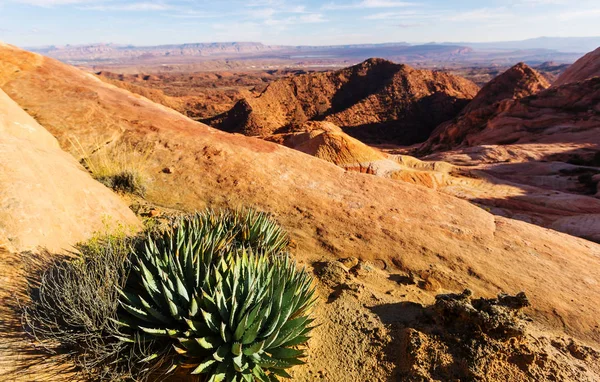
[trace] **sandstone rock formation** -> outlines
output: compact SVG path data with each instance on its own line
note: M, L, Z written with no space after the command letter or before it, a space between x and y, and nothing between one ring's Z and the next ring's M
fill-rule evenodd
M559 77L553 84L554 86L558 86L573 82L582 81L593 77L600 76L600 46L599 48L587 54L572 65L562 74Z
M203 122L228 132L237 132L252 136L268 136L283 128L301 124L310 120L322 120L332 122L354 137L364 141L391 141L408 144L425 140L438 124L455 116L479 90L475 84L462 78L439 72L424 70L416 70L406 65L399 65L380 59L370 59L358 65L334 72L312 73L279 80L272 83L257 97L247 97L239 102L228 112Z
M441 149L435 145L443 145L447 148L467 144L470 136L485 128L485 125L491 117L504 111L510 101L516 100L533 95L551 86L543 76L523 63L519 63L485 85L457 118L446 122L437 127L423 146L427 149L436 150Z
M463 114L485 107L490 106L497 102L507 99L518 99L535 94L551 86L546 79L540 74L525 64L523 63L518 63L500 75L489 82L480 90L472 101L465 108L462 113Z
M515 293L524 289L534 307L530 312L541 330L559 331L595 345L600 343L598 324L600 291L596 286L600 277L600 245L529 224L493 215L465 201L422 187L379 177L347 171L319 159L264 140L225 133L195 122L167 108L104 83L90 75L55 61L11 47L0 47L0 87L56 136L63 147L69 148L69 137L76 137L84 146L96 147L98 141L111 145L121 141L149 145L148 166L155 179L147 193L147 200L158 205L190 211L208 206L217 207L252 206L272 213L289 232L294 243L293 254L299 261L313 265L325 259L356 257L389 272L418 274L427 279L431 286L414 293L424 299L433 298L434 289L461 290L468 286L478 295L492 296L500 292ZM335 356L336 350L372 348L371 338L357 326L351 347L330 348L334 342L315 340L324 358L328 367L344 370L344 358ZM372 370L356 362L355 380L369 380ZM357 318L354 311L338 317L371 328L364 317ZM389 296L389 303L401 304L404 298L398 293ZM357 274L374 270L373 265L356 270ZM168 166L177 169L169 175L161 171ZM351 339L335 335L341 343ZM386 287L395 282L385 278ZM381 304L377 299L373 298L368 303Z
M275 142L335 164L347 170L384 176L399 170L398 164L376 149L370 147L344 133L341 128L329 122L308 122L288 133L281 133L266 137L266 140Z
M451 193L487 206L495 213L531 222L597 241L598 222L597 215L600 211L600 202L597 198L600 167L600 78L596 77L549 88L520 99L506 99L486 107L472 108L456 119L440 125L418 151L426 160L440 160L463 166L465 174L478 179L465 182L445 189ZM593 54L582 60L588 65L594 65L590 58Z
M72 250L71 245L87 239L97 231L104 232L108 229L116 229L119 224L136 227L139 223L131 210L110 190L93 179L73 157L61 150L56 139L41 126L0 89L0 246L12 251L36 250L40 247L53 251Z

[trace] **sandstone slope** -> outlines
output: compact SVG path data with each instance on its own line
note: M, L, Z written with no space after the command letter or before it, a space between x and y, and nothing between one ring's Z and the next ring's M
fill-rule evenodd
M116 229L118 224L137 226L138 222L134 214L113 192L91 178L72 156L62 151L56 139L41 126L0 89L0 245L14 251L33 250L43 247L52 251L71 250L71 245L88 238L96 231L104 231L111 226Z
M558 86L573 82L582 81L593 77L600 76L600 46L599 48L587 54L578 60L563 73L559 77L553 84L553 86Z
M424 70L416 70L406 65L400 65L381 59L370 59L360 64L337 71L306 74L278 80L272 83L257 97L247 97L238 102L229 112L204 121L224 131L241 133L253 136L268 136L283 128L301 124L310 120L323 120L335 123L351 135L362 140L373 141L391 141L408 144L425 140L434 127L440 123L453 117L474 97L478 89L476 85L463 78L439 72Z
M156 176L147 195L148 202L188 211L208 206L252 206L272 213L291 234L294 244L293 253L299 261L316 265L320 261L354 256L372 264L368 269L381 268L390 274L410 273L426 278L434 287L419 292L430 301L436 290L457 291L469 286L476 294L490 296L502 291L514 293L524 289L533 303L529 312L542 330L568 334L592 344L600 344L599 316L600 307L594 302L600 300L600 245L525 223L494 216L471 204L426 188L373 176L351 172L294 150L263 140L225 133L195 122L171 110L102 82L90 75L50 59L5 46L0 48L0 87L56 136L65 149L69 147L69 137L77 137L83 146L95 147L98 141L110 145L120 141L150 145L147 170ZM373 336L358 328L354 344L370 343ZM342 356L321 364L344 371ZM401 293L385 301L402 305L409 297ZM331 322L322 330L342 330L341 323ZM359 369L351 377L355 380L369 380ZM168 166L172 171L162 172Z

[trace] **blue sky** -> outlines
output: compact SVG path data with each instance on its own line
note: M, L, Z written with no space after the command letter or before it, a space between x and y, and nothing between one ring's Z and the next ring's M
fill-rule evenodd
M0 40L23 47L47 45L82 44L101 42L143 45L195 42L232 41L258 41L271 44L316 45L403 41L414 42L471 41L495 41L518 40L542 36L600 36L600 0L562 0L442 1L352 0L348 1L280 0L219 1L213 0L163 0L157 1L133 0L0 0Z

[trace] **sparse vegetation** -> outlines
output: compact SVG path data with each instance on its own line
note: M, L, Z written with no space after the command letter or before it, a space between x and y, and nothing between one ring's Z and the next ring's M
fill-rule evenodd
M71 144L76 148L77 156L81 158L81 164L91 173L92 177L108 187L118 192L122 192L144 196L150 181L147 171L148 160L150 152L148 148L140 147L126 143L122 143L112 146L103 146L99 145L94 149L87 152L77 140Z
M132 241L121 234L93 238L88 243L77 246L78 254L77 258L63 258L53 263L41 276L39 283L32 291L32 302L24 308L23 321L25 329L45 348L52 354L67 353L71 355L71 360L84 376L93 380L117 380L130 373L127 364L115 363L113 367L108 367L109 363L130 355L131 351L126 343L113 340L119 332L119 327L115 322L119 305L117 287L125 283L129 266L127 256Z
M311 277L303 270L298 270L285 251L288 241L286 233L267 215L249 210L198 213L173 220L169 228L161 232L152 231L134 238L111 237L78 247L81 253L77 259L61 261L48 269L42 276L37 297L32 295L34 302L24 310L25 328L52 352L68 353L87 378L116 380L123 379L142 380L180 370L184 373L203 374L208 381L271 381L290 376L284 369L303 363L304 350L300 347L307 341L311 326L310 310L315 301Z

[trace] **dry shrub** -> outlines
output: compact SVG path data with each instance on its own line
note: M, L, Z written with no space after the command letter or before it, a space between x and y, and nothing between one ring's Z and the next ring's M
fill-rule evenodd
M86 379L95 380L121 380L129 378L131 374L131 367L128 362L119 362L130 357L131 349L118 339L119 327L115 322L119 305L117 287L124 285L129 271L127 255L134 239L127 239L122 234L95 238L86 244L76 247L80 253L74 258L65 257L55 261L42 273L38 285L31 287L32 302L23 308L23 326L50 355L69 354L71 360Z

